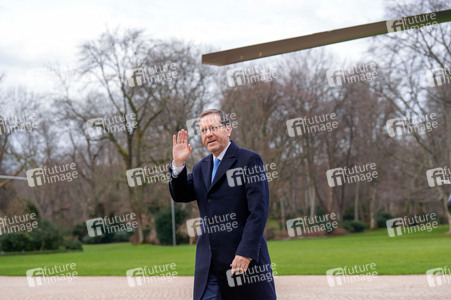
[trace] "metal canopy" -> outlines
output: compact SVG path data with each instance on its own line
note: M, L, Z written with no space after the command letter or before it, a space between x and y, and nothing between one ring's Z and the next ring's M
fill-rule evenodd
M451 21L451 10L443 10L445 11L434 12L411 16L372 23L317 33L309 35L281 40L226 50L202 55L202 64L222 66L245 61L307 49L347 41L384 34L391 32L407 30L412 28L424 26L432 23L435 24Z

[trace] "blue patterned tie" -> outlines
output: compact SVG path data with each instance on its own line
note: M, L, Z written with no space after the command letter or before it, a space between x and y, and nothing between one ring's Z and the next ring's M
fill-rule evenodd
M212 183L215 175L220 162L220 159L219 158L215 158L214 163L214 165L212 173L211 181Z

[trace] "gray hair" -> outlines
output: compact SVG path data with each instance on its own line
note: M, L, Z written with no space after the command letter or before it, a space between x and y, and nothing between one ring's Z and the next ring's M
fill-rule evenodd
M223 126L231 125L228 115L222 111L217 109L209 109L204 111L200 114L200 119L205 116L212 114L216 114L220 116L220 121Z

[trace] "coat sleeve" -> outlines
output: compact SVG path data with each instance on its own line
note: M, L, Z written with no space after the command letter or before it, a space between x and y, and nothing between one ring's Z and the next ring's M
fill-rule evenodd
M171 168L169 168L170 174L171 174L171 178L169 182L169 188L172 198L176 202L190 202L196 200L196 196L194 190L193 177L193 173L187 175L187 170L186 165L181 172L176 178L172 176L173 173Z
M248 180L249 176L245 176L245 192L248 210L249 214L247 218L242 237L236 252L237 255L245 256L257 261L259 260L260 247L268 215L269 207L269 189L263 162L261 158L258 154L254 154L246 163L246 167L249 169L259 170L253 174L254 181ZM256 174L260 180L255 180L257 178Z

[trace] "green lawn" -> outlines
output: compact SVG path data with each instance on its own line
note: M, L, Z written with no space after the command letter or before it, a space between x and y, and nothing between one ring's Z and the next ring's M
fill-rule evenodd
M296 239L269 242L270 255L279 275L324 275L326 270L339 267L376 263L377 272L381 275L396 274L424 274L426 270L451 264L451 237L446 235L447 227L442 226L429 233L417 233L390 238L385 230L380 230L358 234L327 238ZM25 270L40 267L76 263L78 274L82 276L124 276L126 270L139 267L176 263L176 270L179 275L193 275L194 269L195 246L165 246L143 245L136 246L126 243L119 244L93 245L85 245L83 252L31 255L0 256L0 275L19 276L25 276Z

